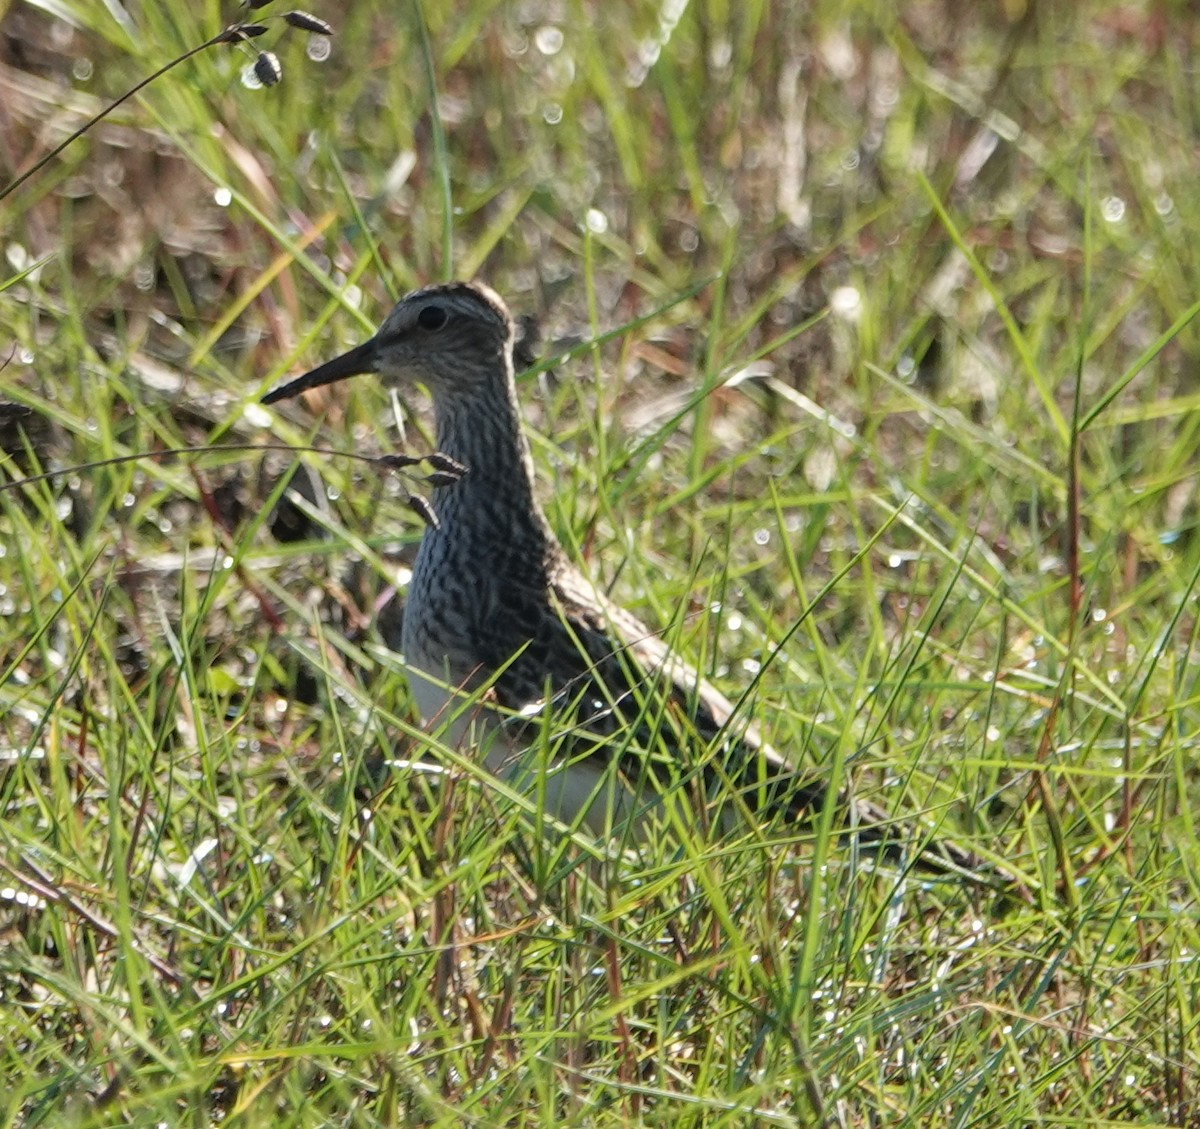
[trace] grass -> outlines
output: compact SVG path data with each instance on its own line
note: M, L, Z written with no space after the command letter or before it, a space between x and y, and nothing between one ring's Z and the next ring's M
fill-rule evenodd
M276 18L250 49L220 45L181 62L0 202L7 257L0 308L0 477L0 1053L4 1125L1180 1125L1197 1119L1196 581L1197 269L1195 26L1173 7L808 4L609 5L354 6L314 13L336 25L332 58L318 65ZM401 437L386 397L367 380L343 386L317 411L262 412L255 399L272 382L363 338L400 290L443 277L478 273L542 325L546 366L521 384L549 516L577 560L748 705L776 743L930 834L952 835L1019 876L1007 891L874 865L825 822L717 840L685 827L660 850L599 862L595 843L536 832L532 813L445 749L433 768L405 766L414 729L401 664L383 645L376 614L421 530L405 499L422 481L347 455L430 449L421 402ZM65 0L55 8L0 4L6 181L137 82L229 23L213 4L149 4L120 26L116 7ZM281 526L287 455L244 446L312 443L339 453L301 456L320 483ZM238 77L260 48L279 55L282 85L250 91ZM379 755L397 762L378 784L366 770Z

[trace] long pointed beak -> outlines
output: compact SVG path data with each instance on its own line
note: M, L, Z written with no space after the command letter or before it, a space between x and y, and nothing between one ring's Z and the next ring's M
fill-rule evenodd
M302 375L270 391L262 397L261 403L271 404L283 399L293 397L309 389L332 383L353 376L377 371L378 350L375 337L364 343Z

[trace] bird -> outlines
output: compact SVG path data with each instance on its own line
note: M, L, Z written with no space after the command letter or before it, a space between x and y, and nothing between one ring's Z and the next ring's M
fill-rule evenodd
M594 585L569 558L538 501L534 467L517 397L514 321L501 297L484 283L462 281L419 288L402 297L366 342L269 391L261 400L267 405L352 376L372 373L392 388L426 387L432 399L437 450L466 469L460 477L446 476L433 489L430 514L416 554L403 614L401 646L416 710L445 743L481 759L488 771L529 795L566 827L639 840L663 813L664 796L687 796L689 813L720 827L772 818L811 819L829 803L838 803L844 821L875 839L895 840L896 827L886 811L862 799L832 796L823 778L801 772L765 739L759 726L651 629ZM964 848L947 843L936 848L939 867L973 869L979 860Z

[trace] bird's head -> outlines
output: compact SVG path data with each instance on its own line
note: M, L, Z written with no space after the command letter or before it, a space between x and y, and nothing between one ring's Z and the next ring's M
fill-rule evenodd
M514 332L513 322L501 298L487 287L477 283L453 283L416 290L399 301L370 340L265 394L263 403L273 403L316 387L364 373L378 374L389 386L416 381L426 384L435 398L471 392L479 385L507 377Z

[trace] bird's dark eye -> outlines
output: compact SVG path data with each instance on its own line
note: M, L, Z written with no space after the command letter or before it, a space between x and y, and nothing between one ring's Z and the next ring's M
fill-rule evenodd
M443 327L448 319L447 311L440 305L429 305L422 308L417 317L417 324L423 329L429 331L437 330Z

